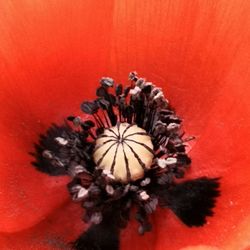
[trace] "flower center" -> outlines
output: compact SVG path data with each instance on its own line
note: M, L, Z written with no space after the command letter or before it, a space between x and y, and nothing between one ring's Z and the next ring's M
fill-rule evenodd
M134 124L124 123L117 123L117 125L113 127L105 129L103 134L100 135L96 141L96 143L93 157L96 164L101 169L110 171L114 176L116 180L122 182L126 183L130 181L134 181L143 177L145 170L149 169L151 165L154 156L153 145L151 139L148 135L145 130L141 128Z

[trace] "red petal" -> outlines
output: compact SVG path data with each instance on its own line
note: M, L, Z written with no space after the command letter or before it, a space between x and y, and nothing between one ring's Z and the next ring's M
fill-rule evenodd
M52 180L24 167L31 160L23 153L30 151L38 133L44 130L51 121L58 121L76 109L83 98L88 96L94 89L81 83L87 81L90 87L109 67L109 75L120 81L125 79L129 71L135 69L142 75L162 86L178 112L183 118L187 133L196 135L197 139L190 153L193 159L193 165L188 177L204 175L215 176L222 176L222 195L215 210L216 214L204 228L190 229L181 224L169 211L154 214L154 232L143 237L138 236L133 224L123 234L122 243L123 249L166 249L179 249L191 245L208 245L231 249L229 243L237 249L246 248L246 244L236 244L248 240L246 236L250 223L247 219L250 209L250 203L247 198L249 191L250 172L248 168L249 156L249 100L250 96L249 79L249 19L250 4L245 1L228 0L219 2L195 1L155 1L115 1L115 9L110 2L92 1L70 4L66 0L56 4L31 3L24 5L2 3L1 9L4 14L0 19L1 39L1 53L5 59L1 75L4 79L0 110L1 118L1 135L6 134L1 143L2 158L0 178L6 182L0 202L1 212L5 217L2 230L13 231L31 226L38 222L66 197L66 192L60 197L56 190L65 190L60 183L53 187L45 185L34 188L34 180L30 185L23 182L30 177L46 182ZM37 208L46 191L51 193L46 210L44 207L27 221L30 211L20 195L12 201L7 192L14 194L17 190L16 185L10 184L13 177L26 193L28 203ZM21 233L17 241L29 242L30 231ZM13 213L13 207L18 209L14 220L10 217ZM111 64L105 64L108 56L111 55ZM112 28L111 51L109 47L111 27ZM45 222L43 231L50 227ZM55 227L60 229L60 224L54 223ZM93 16L93 10L99 12ZM34 199L39 194L39 199Z
M83 99L93 95L93 88L85 87L96 83L105 72L108 53L107 45L109 41L109 34L105 32L110 26L112 16L107 14L112 10L112 1L87 1L72 4L67 1L60 1L60 3L29 2L25 1L13 2L5 1L0 3L1 14L0 23L1 36L0 41L1 66L0 113L1 156L0 165L0 210L1 220L0 231L10 232L17 231L34 225L44 218L49 213L65 201L68 196L66 192L65 182L59 178L51 178L37 172L30 165L32 158L27 154L33 150L33 143L37 142L39 134L44 132L52 122L62 122L66 116L79 109L80 104Z
M59 208L55 210L53 214L47 216L47 218L36 225L35 226L23 231L11 234L5 233L0 234L0 243L1 249L20 249L24 250L35 249L43 250L56 249L66 249L67 244L71 242L77 238L81 234L85 227L85 226L81 221L82 211L79 207L79 204L74 204L70 201L68 201Z
M113 74L122 79L131 68L135 69L149 80L162 85L166 94L179 114L184 118L184 124L186 132L197 137L190 152L193 162L188 178L206 175L213 177L222 176L221 187L222 195L215 210L215 216L208 220L209 224L202 228L187 228L169 211L163 211L155 214L155 229L153 233L156 237L155 244L155 249L179 249L186 246L207 245L222 247L226 245L230 237L236 237L232 231L239 227L250 211L250 203L247 195L250 191L250 184L249 155L250 147L248 142L250 138L249 127L249 105L250 95L249 52L250 24L249 20L250 6L248 2L230 0L218 3L190 1L166 1L162 2L152 1L141 1L133 2L117 1L113 37L113 61L112 70ZM134 241L127 244L128 249L133 247Z

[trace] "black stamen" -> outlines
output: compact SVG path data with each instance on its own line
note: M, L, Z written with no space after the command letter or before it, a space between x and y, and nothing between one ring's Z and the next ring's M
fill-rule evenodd
M99 120L102 127L106 127L105 126L102 120L98 114L96 112L96 115L98 119Z
M95 115L93 113L92 117L93 116L99 128L103 127L102 126L102 125Z
M131 81L130 86L124 88L121 84L115 84L113 79L108 77L102 78L96 92L97 98L92 101L84 101L81 105L81 110L85 113L93 116L93 120L84 120L79 116L68 116L66 125L60 126L53 125L45 135L40 136L39 144L35 144L35 153L31 154L36 158L33 164L37 169L50 175L69 175L73 180L67 185L73 200L80 202L85 209L84 221L93 223L86 232L75 241L73 248L79 250L119 250L119 229L126 226L129 219L129 213L132 207L136 206L138 211L136 218L140 224L139 233L143 234L152 229L147 215L154 212L159 202L160 206L170 208L182 222L189 226L201 226L205 224L207 216L212 216L216 199L219 195L219 178L211 179L204 177L183 182L175 181L179 178L183 178L192 160L187 155L185 142L194 139L193 137L184 138L184 133L181 129L182 120L180 119L164 97L162 90L143 78L139 78L136 72L131 72L129 77ZM142 162L144 153L151 161ZM119 170L124 167L121 172L124 176L118 176ZM110 93L115 85L114 94ZM146 142L151 139L152 145ZM133 168L139 168L135 172Z

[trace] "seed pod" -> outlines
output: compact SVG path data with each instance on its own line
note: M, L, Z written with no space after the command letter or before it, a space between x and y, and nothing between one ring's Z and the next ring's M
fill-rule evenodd
M94 153L94 160L98 167L105 170L109 170L116 180L121 182L126 183L131 180L136 180L142 178L144 175L145 170L149 169L151 165L154 156L153 145L151 141L151 138L147 135L146 131L133 124L121 123L109 129L105 129L104 133L97 139L95 148Z

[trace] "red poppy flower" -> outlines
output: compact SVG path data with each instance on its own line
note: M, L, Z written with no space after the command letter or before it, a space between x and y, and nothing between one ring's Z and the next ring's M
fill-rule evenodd
M81 1L72 3L64 0L54 2L24 1L1 1L0 31L1 78L0 93L0 120L1 149L0 160L0 243L1 249L65 249L67 242L74 240L82 231L85 226L79 219L82 213L81 208L71 202L65 186L68 181L66 177L50 177L38 172L31 167L32 158L29 154L40 134L45 132L52 122L59 123L69 114L76 112L82 100L92 97L97 82L101 76L110 75L118 81L124 81L131 70L135 69L142 75L161 86L180 116L184 119L186 133L197 137L190 152L193 163L187 177L208 176L221 176L221 189L222 195L218 200L214 216L210 218L207 225L201 228L187 228L169 211L158 210L153 216L154 230L142 237L137 234L135 222L131 222L128 227L122 234L121 241L122 249L186 249L247 249L249 245L250 217L250 201L247 196L250 191L250 171L248 167L249 153L249 124L250 110L248 106L250 95L249 79L250 21L248 17L250 12L250 3L246 1L237 1L231 0L216 2L196 1Z

